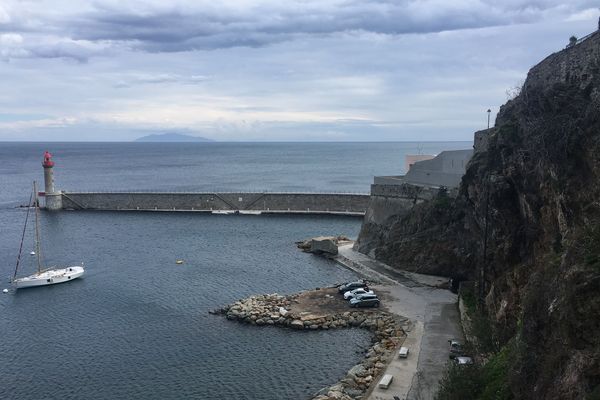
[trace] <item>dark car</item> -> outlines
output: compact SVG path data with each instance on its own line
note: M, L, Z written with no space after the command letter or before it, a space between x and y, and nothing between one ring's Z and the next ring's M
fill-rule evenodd
M449 345L450 351L449 358L451 359L455 359L455 358L463 355L464 350L462 342L456 339L451 339L447 341L449 342L450 346Z
M355 281L346 283L339 286L338 287L338 291L341 295L347 291L359 288L363 288L368 286L367 282L362 280L358 280L360 281Z
M363 296L360 298L354 298L350 300L350 306L353 307L379 307L380 303L380 300L374 295L370 295L368 296Z

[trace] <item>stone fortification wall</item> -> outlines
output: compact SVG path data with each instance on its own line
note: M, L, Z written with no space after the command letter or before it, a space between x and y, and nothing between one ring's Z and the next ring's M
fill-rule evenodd
M530 70L528 74L525 87L521 90L527 90L529 86L542 85L549 87L554 84L559 83L566 84L576 82L579 87L583 89L590 85L595 74L597 74L597 61L600 57L600 48L598 45L598 40L600 36L600 31L596 31L577 44L560 51L549 56Z
M404 184L375 184L371 185L371 196L375 196L408 199L414 202L425 200L428 200L436 196L442 189L425 186L414 185L412 184L402 183Z
M494 127L487 129L474 132L474 143L473 147L474 149L474 153L477 153L487 151L490 136L496 132Z
M438 188L409 184L405 183L401 184L376 184L371 185L371 196L358 239L355 245L355 249L365 254L373 255L373 252L381 242L383 237L386 235L386 231L383 227L388 226L390 218L394 218L409 213L415 205L427 200L430 200L438 196L442 191L451 196L456 196L456 189L452 189L448 191Z
M243 210L269 212L338 213L362 215L366 211L370 195L364 194L288 193L117 193L88 193L62 192L63 209L82 210L135 210L188 211L234 211Z

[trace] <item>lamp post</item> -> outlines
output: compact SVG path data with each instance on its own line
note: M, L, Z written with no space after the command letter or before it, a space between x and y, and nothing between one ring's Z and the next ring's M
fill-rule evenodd
M490 127L490 119L491 109L489 109L487 110L488 116L487 129L491 128Z

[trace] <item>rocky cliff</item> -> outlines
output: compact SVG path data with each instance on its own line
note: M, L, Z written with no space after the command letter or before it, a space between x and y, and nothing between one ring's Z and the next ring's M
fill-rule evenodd
M359 250L373 254L380 260L398 268L480 281L485 297L484 309L490 318L498 346L510 343L513 350L507 375L508 398L563 399L583 399L600 395L600 31L580 43L550 56L531 69L519 95L501 108L485 152L477 153L470 162L456 199L442 196L415 206L410 213L393 216L375 226L367 220L358 242Z

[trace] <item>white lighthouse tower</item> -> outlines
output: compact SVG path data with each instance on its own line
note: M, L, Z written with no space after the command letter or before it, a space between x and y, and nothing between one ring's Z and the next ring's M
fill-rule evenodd
M44 158L42 164L44 169L45 203L45 208L48 210L60 210L62 207L62 196L60 192L56 192L54 186L53 171L54 163L52 160L52 154L47 151L44 154Z

